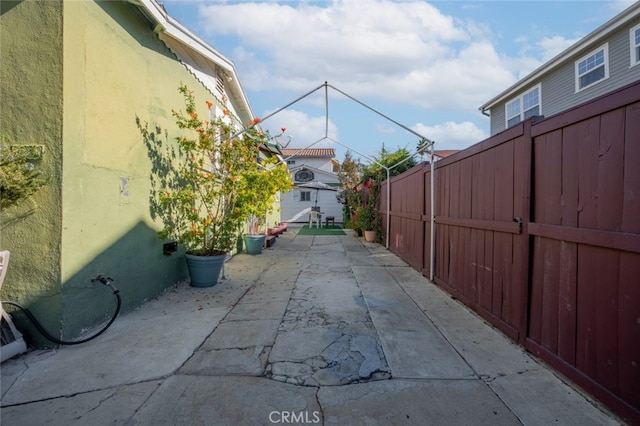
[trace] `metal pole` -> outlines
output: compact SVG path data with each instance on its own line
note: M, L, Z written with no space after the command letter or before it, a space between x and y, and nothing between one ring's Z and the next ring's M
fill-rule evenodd
M430 202L431 206L430 217L430 249L431 253L430 260L430 275L429 279L433 284L434 278L435 252L435 225L434 184L435 179L434 172L434 144L431 144L430 151L430 176L431 174L430 183Z
M386 220L386 228L385 249L389 249L390 226L390 191L391 187L390 178L390 169L386 167L387 180L386 203L387 203Z

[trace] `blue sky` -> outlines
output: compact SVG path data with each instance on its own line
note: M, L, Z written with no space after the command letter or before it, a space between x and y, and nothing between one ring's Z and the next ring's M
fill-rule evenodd
M378 154L383 145L390 151L403 147L413 152L419 139L403 126L435 142L436 149L464 149L489 136L489 119L478 111L478 107L539 66L628 7L632 1L389 1L376 0L294 1L236 1L160 0L170 15L233 62L255 115L264 117L321 86L326 82L400 124L395 124L329 87L325 94L324 87L264 121L263 126L276 134L284 126L291 139L289 148L302 148L328 136L313 147L334 147L340 161L348 148L363 161Z

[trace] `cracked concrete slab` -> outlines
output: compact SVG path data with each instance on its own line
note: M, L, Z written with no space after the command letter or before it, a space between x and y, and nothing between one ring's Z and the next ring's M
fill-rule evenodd
M66 426L75 425L110 426L116 424L126 424L134 414L136 409L142 406L157 389L161 385L161 381L146 382L102 390L77 394L72 396L62 397L35 402L31 404L2 407L2 425L37 425ZM128 407L124 411L122 407Z
M204 350L243 348L257 346L272 346L275 339L280 320L248 320L246 321L227 321L221 322L211 335L207 338L199 349Z
M73 395L78 393L161 378L176 371L193 352L194 346L200 345L218 323L247 290L241 281L237 281L235 287L224 281L217 286L200 291L183 284L169 290L160 301L155 300L126 315L126 321L118 320L99 338L80 345L63 347L46 357L31 357L25 370L11 385L11 391L3 394L2 404L11 404L48 398Z
M265 374L266 364L270 347L260 346L253 346L253 347L221 349L198 350L194 354L182 367L179 371L180 374L193 375L239 375L262 376Z
M308 413L307 417L312 420L313 412L320 416L321 410L316 397L316 389L301 387L262 378L250 377L204 377L175 375L166 380L142 408L132 419L130 425L209 425L213 424L221 426L256 425L275 423L281 423L284 412L290 419L290 413Z
M273 300L255 303L246 303L243 301L234 307L234 309L228 314L227 319L230 320L281 320L285 312L286 307L288 303L288 299L284 300Z
M318 392L318 399L323 409L324 425L349 425L353 426L364 425L414 425L418 424L429 425L521 425L517 418L484 383L474 380L431 380L427 381L388 380L336 387L323 387Z

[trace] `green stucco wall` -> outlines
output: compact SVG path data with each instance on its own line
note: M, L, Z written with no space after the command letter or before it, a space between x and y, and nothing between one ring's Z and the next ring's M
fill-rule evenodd
M62 4L54 1L34 2L9 2L3 0L0 4L0 126L0 131L10 143L40 145L44 147L41 166L50 178L49 184L30 199L0 213L0 249L10 250L11 256L6 278L0 296L4 300L14 300L28 306L44 324L55 330L61 321L62 298L60 285L61 229L62 206L61 195L63 112L63 21ZM33 330L27 322L19 320L20 329Z
M33 81L25 83L25 93L34 100L18 114L2 99L2 119L11 114L13 121L8 126L14 134L21 126L35 140L47 142L46 159L56 178L35 200L37 206L27 222L10 224L11 232L4 230L0 248L12 250L10 270L3 292L28 304L54 335L72 340L83 331L106 320L114 309L114 299L109 289L91 281L99 274L112 277L123 299L123 312L130 310L187 276L182 253L163 256L162 243L155 235L160 226L152 221L149 209L151 159L140 129L144 125L164 144L172 144L177 130L170 111L184 106L177 88L182 82L192 88L206 115L204 100L213 98L154 34L148 22L134 5L124 2L63 1L21 2L2 15L3 92L13 92L23 73L15 71L10 75L16 82L5 81L5 34L25 34L21 47L15 47L17 61L25 68L35 68ZM49 344L35 333L29 333L30 341L40 346ZM22 102L20 94L11 93L12 104ZM30 61L32 51L41 51L42 58ZM42 41L30 42L28 34L35 32ZM22 321L18 321L21 329L31 329ZM24 116L38 117L25 123ZM51 9L48 17L41 9ZM5 27L5 21L11 23L11 29ZM42 97L48 107L43 110ZM36 24L34 17L43 19Z

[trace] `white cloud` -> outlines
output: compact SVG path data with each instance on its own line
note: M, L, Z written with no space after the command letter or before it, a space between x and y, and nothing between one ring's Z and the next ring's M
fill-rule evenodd
M286 129L284 140L290 137L291 141L288 148L303 148L313 144L313 147L330 147L335 144L330 140L324 139L326 135L331 139L339 141L337 128L333 122L325 117L310 117L307 113L289 108L279 112L266 120L260 126L269 131L272 136L281 133L282 128ZM321 140L317 144L314 143Z
M431 140L435 142L435 149L464 149L487 138L488 135L474 124L470 122L457 123L449 121L444 123L433 126L429 126L419 123L412 127L413 130Z
M326 80L356 97L374 97L387 101L429 108L452 109L473 109L514 81L516 77L486 39L489 35L488 29L476 23L461 23L443 14L433 5L420 1L393 2L382 0L335 1L328 3L238 3L232 4L218 3L201 7L200 16L204 21L203 30L215 40L215 36L234 36L241 40L242 46L233 52L232 58L242 72L243 83L249 90L278 89L298 93Z
M393 127L387 125L377 124L375 126L375 130L377 133L384 134L391 134L395 132L397 128Z
M542 51L542 60L545 62L549 60L559 54L573 44L579 40L579 38L572 39L568 39L564 37L560 36L556 36L552 37L545 37L537 43Z

